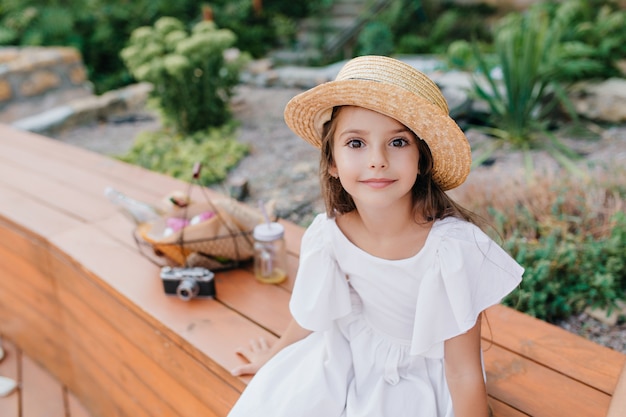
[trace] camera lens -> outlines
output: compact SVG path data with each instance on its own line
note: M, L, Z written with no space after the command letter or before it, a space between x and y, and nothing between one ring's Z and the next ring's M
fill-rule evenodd
M183 278L179 284L176 291L179 298L185 301L188 301L196 296L199 292L199 287L195 279L191 278Z

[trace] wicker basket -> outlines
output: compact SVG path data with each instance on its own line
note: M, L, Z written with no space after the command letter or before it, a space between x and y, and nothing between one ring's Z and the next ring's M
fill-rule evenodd
M149 244L157 255L164 256L177 265L187 265L189 256L194 253L210 258L226 266L230 266L234 263L248 260L253 256L252 230L241 230L227 219L221 214L200 223L182 228L177 232L166 237L162 237L166 227L165 220L142 224L137 227L136 234L140 239Z
M136 229L134 235L142 253L154 262L160 265L189 266L203 266L213 270L236 267L240 262L250 260L253 256L253 246L252 229L265 220L261 212L227 197L211 199L205 188L201 187L206 200L201 203L192 203L169 215L188 220L201 213L209 211L214 215L209 219L184 227L173 233L166 233L167 217L156 221L139 225ZM194 168L194 179L197 179L198 168ZM189 197L192 184L190 184Z

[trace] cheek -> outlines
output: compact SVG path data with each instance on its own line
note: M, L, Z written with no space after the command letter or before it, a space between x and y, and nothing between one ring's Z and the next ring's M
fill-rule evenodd
M409 167L416 173L416 176L419 172L419 153L417 149L415 149L414 152L409 153L407 156L407 160L406 162Z
M403 177L408 181L415 182L417 177L419 174L419 170L418 159L416 155L408 154L403 156L401 159L397 160L397 167L404 173Z
M333 154L331 168L335 170L335 172L341 172L346 163L345 153L344 153L342 148L335 146L333 150Z
M360 165L358 160L353 154L351 158L346 155L341 153L335 155L335 170L341 175L346 175L351 173L358 169Z

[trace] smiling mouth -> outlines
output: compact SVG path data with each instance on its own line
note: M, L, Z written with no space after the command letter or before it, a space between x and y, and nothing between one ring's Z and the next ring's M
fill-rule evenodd
M387 179L368 179L361 182L373 188L383 188L395 182L395 180Z

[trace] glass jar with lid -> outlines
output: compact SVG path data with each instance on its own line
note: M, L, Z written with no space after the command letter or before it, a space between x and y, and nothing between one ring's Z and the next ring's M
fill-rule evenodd
M283 282L287 277L286 249L284 238L284 227L279 223L273 222L259 224L255 227L253 232L254 244L254 269L255 277L261 282L271 284L277 284Z

